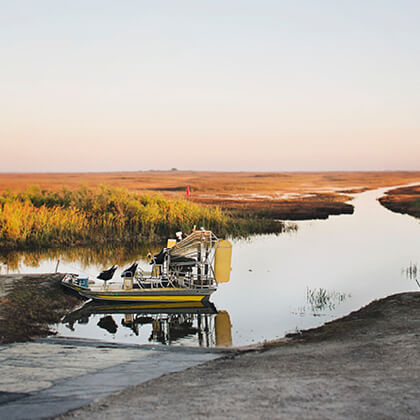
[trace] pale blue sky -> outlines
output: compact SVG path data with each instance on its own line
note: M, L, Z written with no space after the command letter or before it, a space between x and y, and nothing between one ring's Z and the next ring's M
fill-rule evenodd
M82 171L163 169L167 168L225 170L314 170L420 169L420 1L355 0L317 1L210 1L63 1L0 1L0 139L3 159L0 171Z

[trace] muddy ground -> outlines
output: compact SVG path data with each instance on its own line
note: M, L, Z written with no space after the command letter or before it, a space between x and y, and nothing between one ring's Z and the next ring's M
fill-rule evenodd
M279 220L302 220L325 219L332 215L353 214L354 210L354 205L347 203L352 197L342 193L312 193L307 197L297 194L296 198L291 199L277 198L273 197L269 198L257 198L241 197L239 200L231 197L214 197L208 198L198 197L193 199L194 202L208 206L217 206L229 211L235 215L243 217L254 217Z
M420 418L420 293L403 293L375 302L341 319L277 342L266 344L263 349L226 357L197 366L178 373L170 374L130 388L60 417L60 419L169 418L268 418L301 419L305 418L334 419L395 419Z
M55 333L49 329L49 325L56 323L70 310L81 304L83 300L76 295L65 291L60 282L64 275L57 272L57 274L24 274L0 275L0 344L25 341Z

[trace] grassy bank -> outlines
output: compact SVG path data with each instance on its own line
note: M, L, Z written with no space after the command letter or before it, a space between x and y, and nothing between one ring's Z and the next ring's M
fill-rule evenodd
M382 197L379 200L382 205L392 211L404 214L408 214L415 217L420 218L420 185L415 186L399 188L389 191Z
M5 192L0 195L0 248L4 250L9 249L21 249L33 247L66 246L112 243L132 243L142 241L155 241L168 236L172 236L177 231L189 232L195 226L212 230L219 236L243 236L254 233L283 232L284 224L270 220L251 217L235 217L217 207L207 207L182 199L168 199L159 194L144 193L138 194L124 189L101 186L97 189L80 188L74 191L63 189L57 192L42 190L38 187L32 187L20 193Z

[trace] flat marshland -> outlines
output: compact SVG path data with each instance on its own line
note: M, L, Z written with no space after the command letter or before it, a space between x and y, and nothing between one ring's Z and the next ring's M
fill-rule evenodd
M76 189L83 185L89 188L96 187L102 184L112 187L121 187L131 191L155 191L162 192L166 196L184 196L188 185L193 192L191 199L202 198L213 199L215 203L220 198L234 198L239 196L244 199L258 199L257 195L267 195L274 199L290 199L291 194L298 196L314 193L345 191L369 189L399 185L420 181L420 171L350 172L216 172L182 171L164 171L115 172L99 173L38 173L0 174L0 190L22 191L33 185L38 185L41 190L56 191L60 190L64 187L71 190Z
M0 174L0 247L4 249L20 249L34 247L69 246L95 244L104 242L125 243L129 241L152 241L170 235L179 230L188 231L195 226L204 226L222 236L232 235L237 236L258 233L281 232L288 228L285 224L274 220L296 220L326 218L330 215L352 213L351 194L374 188L405 184L420 180L420 172L339 172L317 173L230 173L181 171L161 171L108 173ZM185 198L187 186L192 194Z

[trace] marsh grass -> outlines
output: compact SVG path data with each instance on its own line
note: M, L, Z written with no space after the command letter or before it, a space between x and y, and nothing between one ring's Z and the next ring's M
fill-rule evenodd
M400 185L418 181L420 176L420 172L395 171L389 172L287 172L281 173L241 172L152 171L140 171L138 172L80 173L41 173L19 174L0 174L0 192L9 188L15 191L23 191L31 185L37 184L50 191L59 191L63 186L73 190L77 189L81 185L86 185L90 188L95 188L99 185L104 184L114 187L122 187L132 191L150 190L163 192L167 195L185 196L186 187L189 186L192 192L192 198L205 194L271 193L282 192L305 193L314 192L321 188L332 188L345 189L364 186L370 188L376 188L394 185Z
M307 303L309 304L311 311L315 313L326 310L335 310L336 306L340 304L350 297L350 294L343 293L335 291L329 291L323 288L311 289L307 286L306 297Z
M419 283L420 277L420 271L419 266L415 263L410 262L410 265L406 268L402 270L408 280L414 280L419 288L420 288L420 281Z
M3 250L38 247L87 245L91 244L151 242L172 235L177 231L189 232L194 226L207 228L222 236L244 236L254 233L282 232L285 228L284 224L274 221L248 217L236 217L216 207L203 206L184 199L169 199L159 194L130 192L124 189L101 186L95 190L82 187L73 191L64 188L60 191L46 191L34 186L23 192L13 193L9 191L0 194L0 246Z
M420 218L420 185L416 185L414 186L397 188L386 192L385 195L379 198L380 203L387 208L392 211L404 214L408 214L417 218Z
M416 263L414 263L410 262L410 264L407 268L403 269L403 271L408 279L417 279L418 274L420 270Z

